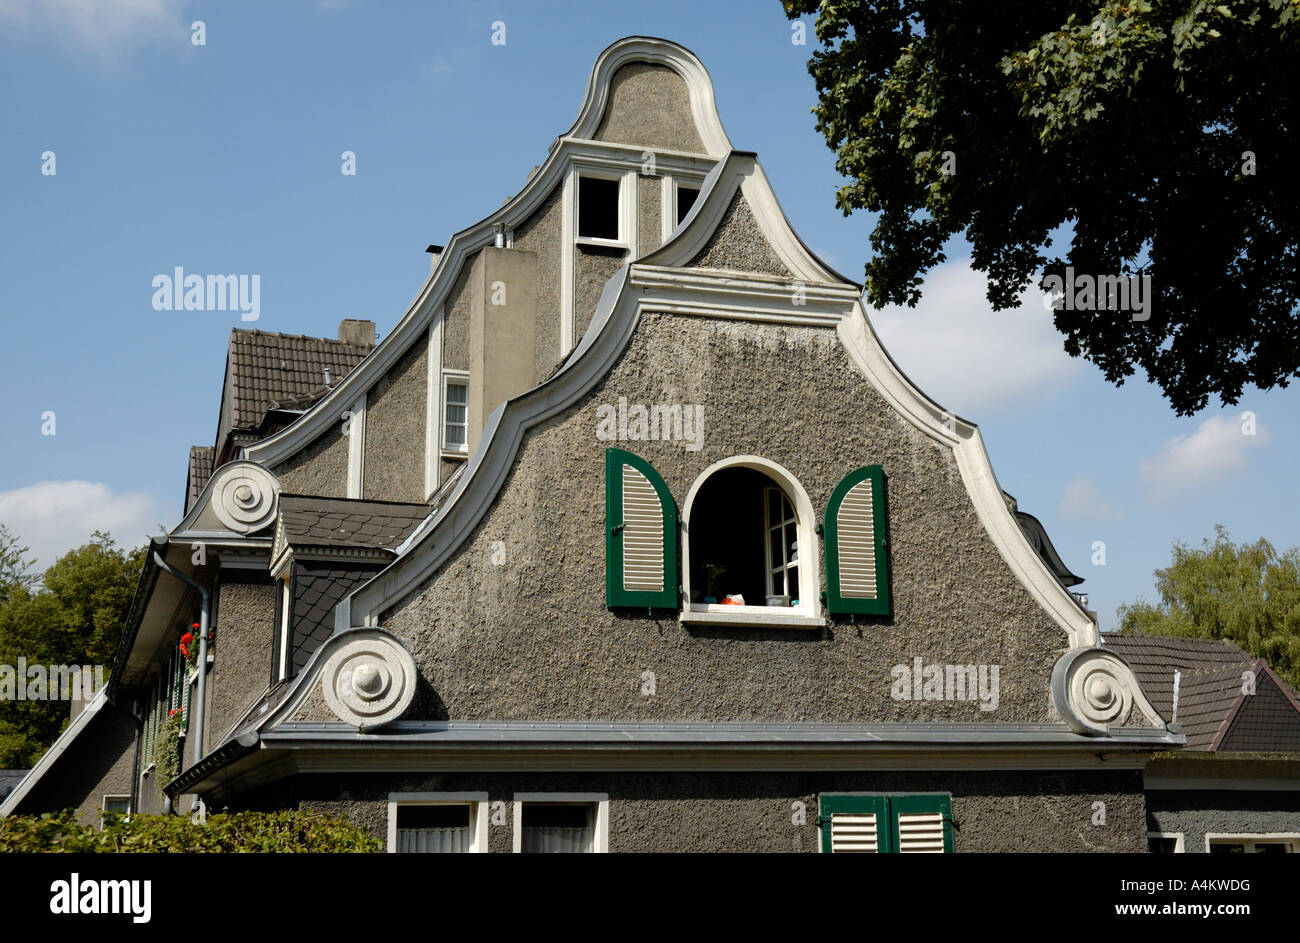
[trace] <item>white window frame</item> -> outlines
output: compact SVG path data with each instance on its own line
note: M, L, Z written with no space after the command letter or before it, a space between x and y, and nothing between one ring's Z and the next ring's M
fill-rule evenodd
M469 454L469 424L468 420L469 398L469 375L468 371L444 370L441 391L440 441L441 453L445 457L463 458ZM464 385L466 392L465 444L461 446L448 445L446 436L449 425L446 420L446 409L450 402L447 392L449 385Z
M782 489L773 484L763 487L763 508L765 543L764 549L767 575L766 580L768 595L789 595L793 598L802 598L796 593L789 593L789 569L801 570L801 558L794 556L799 550L793 551L785 545L785 529L787 524L794 523L797 531L798 519L793 509L793 504ZM779 495L783 511L782 520L775 524L771 520L770 511L769 492L775 492ZM779 561L774 559L771 552L772 530L780 530L780 544L782 555ZM778 575L786 591L785 593L778 592L776 581ZM784 515L784 508L788 505L792 513L788 519ZM802 589L801 582L798 589Z
M103 813L107 812L107 807L109 799L122 800L126 800L127 807L124 816L129 819L131 812L130 806L132 797L128 794L103 794L101 800L101 815L99 827L101 831L104 827L104 822Z
M614 248L627 250L632 247L635 236L636 225L635 218L638 175L636 171L615 167L603 167L577 164L575 169L573 197L574 217L574 242L579 245ZM618 236L613 239L580 235L580 191L582 178L615 181L619 184L617 214Z
M1213 843L1228 844L1244 844L1246 853L1254 853L1253 845L1261 843L1286 843L1292 846L1290 853L1300 853L1300 832L1290 832L1286 833L1205 833L1205 851L1209 853Z
M1176 840L1175 848L1173 853L1178 854L1185 853L1185 837L1183 832L1148 831L1147 835L1148 839L1157 838L1172 838Z
M683 624L712 624L749 625L758 627L817 628L825 624L821 612L819 558L816 530L816 515L806 492L795 477L781 465L755 455L739 455L720 460L707 468L698 476L688 493L681 516L679 542L684 592L680 620ZM760 471L783 489L795 511L800 552L799 573L800 584L799 607L770 607L763 605L735 605L695 603L691 602L690 518L698 492L705 482L719 471L733 467L745 467Z
M281 581L281 623L278 629L281 640L280 651L279 680L285 680L288 676L290 631L291 618L290 618L292 602L290 574L286 575Z
M523 807L525 803L588 805L595 805L591 853L608 853L609 813L609 801L608 794L587 793L515 793L513 797L513 825L512 848L513 853L522 853L523 815Z
M397 853L397 811L400 806L439 805L469 806L471 826L471 837L468 853L486 853L489 847L488 836L490 805L487 792L417 792L413 793L391 793L388 798L387 853Z

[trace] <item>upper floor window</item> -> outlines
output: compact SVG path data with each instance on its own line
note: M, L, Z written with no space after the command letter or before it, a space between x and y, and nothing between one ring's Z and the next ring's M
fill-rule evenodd
M447 376L445 380L444 393L444 450L454 452L468 452L467 424L468 396L468 378Z
M591 239L615 242L620 240L621 179L581 175L578 179L578 227L577 234L580 239Z
M685 537L686 550L684 572L687 599L683 617L685 621L724 621L782 625L807 625L816 619L818 586L816 570L806 562L815 558L814 515L805 493L791 475L780 466L754 456L741 456L718 463L700 475L687 499Z
M690 187L678 186L676 192L676 223L680 224L685 218L693 207L699 195L699 189Z

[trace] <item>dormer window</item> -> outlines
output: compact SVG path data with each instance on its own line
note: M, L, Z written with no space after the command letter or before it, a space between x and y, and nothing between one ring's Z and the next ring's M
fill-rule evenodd
M676 192L676 222L679 226L693 207L699 195L699 189L690 187L678 186Z
M615 242L620 242L621 178L608 178L584 175L578 177L578 238L585 239Z

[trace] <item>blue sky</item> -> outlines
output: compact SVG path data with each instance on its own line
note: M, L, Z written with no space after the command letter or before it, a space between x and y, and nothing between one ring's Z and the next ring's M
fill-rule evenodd
M482 217L515 192L576 114L592 62L603 47L626 34L662 35L692 48L710 70L725 127L735 147L756 151L794 227L831 265L860 280L872 220L836 211L834 158L813 126L814 86L778 3L617 3L177 2L173 0L0 0L0 180L5 236L0 262L0 393L0 516L48 563L99 526L131 544L180 518L188 446L213 440L230 327L333 336L342 317L372 318L383 335L394 325L428 273L426 248ZM1118 603L1154 595L1152 575L1176 539L1197 543L1222 522L1237 540L1265 537L1281 548L1300 544L1300 511L1288 495L1299 455L1289 433L1300 417L1300 390L1249 391L1238 406L1178 419L1143 377L1113 388L1089 364L1068 358L1037 296L1015 311L992 313L958 243L948 264L934 271L919 309L871 314L887 346L909 376L957 414L980 424L1001 484L1040 519L1110 629ZM261 317L241 325L238 312L154 311L151 280L177 266L196 273L255 273L261 275ZM356 153L356 176L339 173L344 150ZM506 45L491 44L492 22L506 23ZM190 43L194 20L204 21L206 46ZM57 174L41 175L44 151L54 151ZM42 435L42 414L54 411L56 435ZM1256 435L1241 434L1245 410L1254 412ZM1096 541L1105 543L1105 565L1093 565Z

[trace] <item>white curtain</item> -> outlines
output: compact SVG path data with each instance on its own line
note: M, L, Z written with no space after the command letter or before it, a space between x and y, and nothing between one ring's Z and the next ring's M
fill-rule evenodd
M401 853L467 853L469 848L469 827L448 827L446 828L411 829L399 829L398 834L397 851Z
M524 828L522 851L528 853L584 853L589 851L591 846L591 833L589 828L577 827L544 826Z

